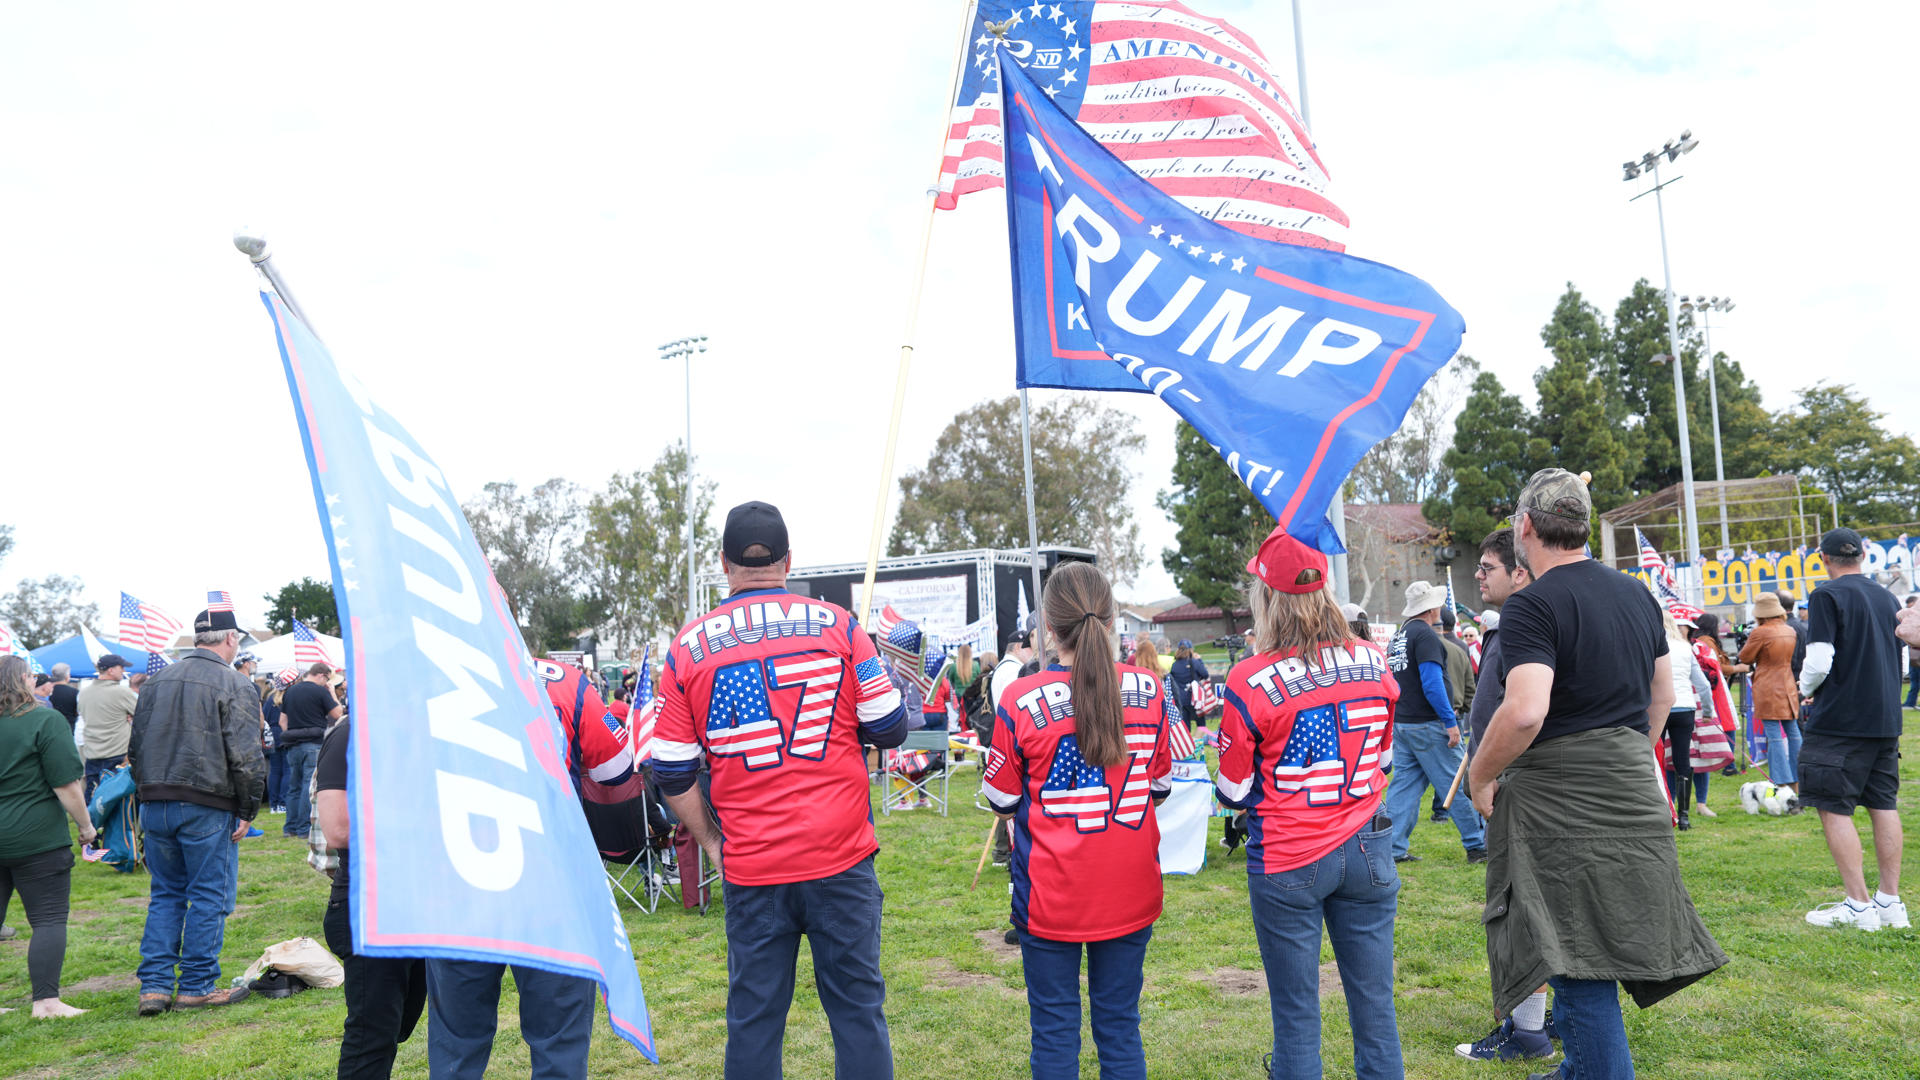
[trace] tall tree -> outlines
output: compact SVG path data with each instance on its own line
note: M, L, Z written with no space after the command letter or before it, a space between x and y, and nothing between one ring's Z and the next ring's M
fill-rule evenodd
M1848 386L1821 383L1801 390L1798 403L1778 417L1778 461L1782 471L1798 471L1807 482L1838 497L1841 522L1854 525L1907 523L1920 520L1920 487L1916 487L1916 468L1920 466L1920 451L1908 436L1889 434L1881 425L1882 416Z
M1117 586L1132 582L1143 560L1138 528L1124 494L1133 481L1132 463L1140 457L1145 442L1132 418L1089 395L1063 396L1034 409L1031 421L1035 483L1035 512L1040 543L1089 548L1097 552L1102 570ZM900 478L902 500L889 541L890 554L976 548L1024 548L1028 543L1021 446L1018 397L1010 396L977 404L956 416L942 433L925 465Z
M1632 499L1626 485L1626 473L1629 466L1626 450L1606 414L1606 393L1583 359L1568 355L1543 370L1535 380L1539 399L1536 432L1547 448L1549 464L1576 473L1591 472L1590 492L1595 506L1604 510Z
M1617 425L1624 421L1629 410L1626 396L1622 393L1618 360L1612 346L1611 333L1600 310L1586 300L1570 281L1566 291L1556 303L1554 311L1541 331L1542 342L1555 359L1576 361L1599 379L1604 399L1605 412L1611 422Z
M685 621L687 588L685 551L687 454L683 443L668 446L648 470L614 474L605 489L590 499L581 550L588 581L606 611L607 628L623 650L632 650L677 628ZM716 483L705 480L694 492L694 558L696 574L715 568L719 535L711 521Z
M1442 530L1443 537L1461 545L1474 545L1511 515L1521 488L1531 473L1551 459L1546 441L1534 434L1539 421L1518 396L1508 393L1496 374L1483 371L1475 379L1472 390L1456 419L1452 444L1444 456L1454 481L1450 490L1427 500L1422 509L1427 519Z
M82 626L97 633L99 613L97 605L81 602L79 598L84 588L81 579L52 574L38 580L23 579L13 591L0 598L0 621L6 622L28 649L35 649L62 639L74 633Z
M576 635L600 622L601 606L580 585L582 574L578 551L584 518L578 485L557 477L524 492L513 482L487 483L482 495L462 507L534 654L573 646Z
M268 628L276 634L292 633L292 619L297 615L302 622L317 632L333 636L340 636L338 616L331 582L310 577L304 577L283 585L276 593L263 596L269 605L267 616Z
M1249 557L1275 526L1275 520L1199 432L1183 421L1178 423L1171 489L1159 492L1155 503L1177 527L1176 547L1162 550L1162 565L1173 577L1181 593L1200 606L1216 606L1230 612L1244 602L1244 568Z

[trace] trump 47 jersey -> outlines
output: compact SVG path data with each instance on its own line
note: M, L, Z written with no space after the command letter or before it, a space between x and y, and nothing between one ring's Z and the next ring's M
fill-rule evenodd
M1069 669L1055 665L1009 685L998 704L996 728L984 775L984 793L998 812L1013 814L1012 922L1038 937L1066 941L1100 941L1133 933L1156 921L1163 899L1158 852L1160 834L1153 808L1171 789L1170 725L1181 721L1160 675L1127 665L1118 666L1128 754L1120 764L1097 767L1083 757L1076 732Z
M1343 843L1372 817L1379 803L1391 760L1393 714L1399 691L1383 652L1370 641L1353 640L1343 646L1323 648L1310 655L1257 654L1236 665L1226 678L1223 715L1217 738L1219 761L1216 785L1221 801L1249 811L1248 872L1273 874L1313 863Z
M741 885L766 885L818 879L845 871L876 851L863 742L892 747L904 739L906 724L902 699L881 665L872 642L845 608L778 589L741 592L680 631L667 654L653 747L655 777L670 795L688 789L704 756L712 772L711 798L723 831L723 868L727 881Z
M545 687L569 742L566 759L573 775L586 777L608 786L619 785L631 774L633 763L625 725L608 707L590 682L585 671L575 666L544 659L534 660L535 672Z

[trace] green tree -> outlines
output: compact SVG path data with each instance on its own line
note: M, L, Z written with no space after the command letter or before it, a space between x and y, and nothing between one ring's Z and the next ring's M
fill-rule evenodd
M13 591L0 598L0 621L6 622L27 649L35 649L62 639L77 632L82 626L97 633L99 613L97 605L79 601L84 588L81 579L52 574L38 580L23 579Z
M578 634L599 624L604 611L599 601L580 585L583 577L579 553L583 516L579 486L557 477L524 492L512 481L485 484L483 495L462 506L498 583L522 629L528 647L535 655L572 646Z
M1547 463L1574 473L1589 472L1591 497L1597 507L1608 508L1630 500L1632 496L1626 488L1627 454L1606 414L1606 392L1584 359L1569 354L1540 372L1535 381L1539 402L1535 431L1548 450Z
M1798 403L1778 416L1778 462L1782 471L1796 471L1813 486L1838 497L1842 523L1856 525L1905 523L1920 520L1920 488L1916 487L1916 467L1920 467L1920 451L1908 436L1890 434L1881 425L1882 416L1849 386L1820 383L1800 390Z
M268 628L276 634L292 633L292 619L297 615L304 623L317 632L340 637L340 627L331 582L308 577L284 584L277 593L263 595L269 606L267 617Z
M1155 503L1177 527L1176 547L1162 550L1162 565L1173 577L1180 592L1200 606L1217 606L1229 612L1244 602L1244 568L1249 557L1275 526L1274 518L1198 431L1183 421L1178 423L1171 489L1159 492Z
M606 626L622 649L631 650L679 627L685 621L687 588L685 554L687 455L684 445L677 442L665 449L649 470L614 474L605 489L589 500L581 550L589 583L606 611ZM707 480L697 485L694 501L694 558L696 574L714 568L718 557L718 533L711 521L716 483Z
M1545 440L1533 434L1539 421L1518 396L1508 393L1496 374L1481 371L1456 420L1453 439L1444 459L1453 476L1450 490L1427 500L1423 506L1424 517L1441 529L1444 537L1462 545L1477 545L1481 539L1511 516L1524 481L1551 457Z
M1138 527L1123 494L1133 481L1131 463L1140 457L1145 442L1132 418L1089 395L1064 396L1034 408L1031 419L1038 541L1093 549L1105 574L1116 586L1132 582L1143 560ZM901 477L902 500L888 544L891 555L973 548L1024 548L1028 542L1018 398L1011 396L977 404L956 416L943 431L925 465Z
M1553 313L1541 331L1542 342L1556 361L1574 361L1599 379L1606 415L1616 426L1624 421L1628 412L1626 396L1621 392L1618 358L1614 353L1610 331L1600 310L1586 300L1570 281L1566 291L1556 303Z

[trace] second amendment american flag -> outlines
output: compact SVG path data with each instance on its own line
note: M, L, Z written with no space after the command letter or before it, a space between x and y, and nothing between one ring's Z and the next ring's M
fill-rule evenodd
M1129 3L1093 0L1041 5L984 0L978 6L949 130L937 205L951 210L961 194L1004 186L1004 150L995 55L1003 47L1064 112L1138 174L1198 214L1249 236L1344 252L1349 218L1328 196L1328 174L1288 93L1271 74L1271 64L1251 37L1223 21L1195 13L1180 3Z

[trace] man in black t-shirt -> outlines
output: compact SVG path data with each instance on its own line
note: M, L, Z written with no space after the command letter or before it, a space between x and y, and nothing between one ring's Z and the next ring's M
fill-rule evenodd
M1586 556L1592 507L1584 480L1557 468L1536 472L1520 496L1515 522L1516 548L1534 581L1506 601L1499 623L1506 696L1491 719L1469 770L1474 803L1489 818L1486 929L1495 1008L1506 1013L1529 1001L1543 980L1553 986L1566 1075L1601 1078L1632 1077L1633 1067L1618 1000L1623 985L1644 1008L1728 962L1695 913L1680 875L1670 807L1658 777L1654 751L1674 698L1660 607L1642 583Z
M64 716L71 732L77 725L79 716L78 703L78 690L70 680L70 669L67 663L55 663L49 671L52 681L52 688L49 695L49 705Z
M1409 851L1411 833L1421 815L1422 799L1430 784L1437 794L1447 791L1465 758L1454 702L1455 692L1447 677L1448 650L1435 628L1446 601L1446 588L1418 580L1407 588L1403 616L1407 620L1388 646L1388 665L1400 689L1394 717L1393 758L1394 773L1382 805L1394 828L1393 855L1398 863L1418 860ZM1468 863L1485 862L1484 824L1467 799L1456 797L1448 811L1460 834Z
M1903 725L1900 695L1900 642L1895 634L1900 608L1890 593L1861 574L1862 540L1854 530L1839 527L1823 535L1820 548L1829 578L1810 596L1810 634L1798 687L1808 702L1803 721L1804 739L1799 762L1801 802L1818 809L1826 841L1846 889L1845 899L1816 907L1805 915L1807 922L1821 927L1850 926L1865 930L1910 927L1910 919L1897 891L1904 832L1897 811L1899 740ZM1855 806L1866 807L1873 831L1879 872L1878 891L1870 896L1865 885L1861 843L1852 817Z
M282 697L280 723L282 734L280 741L286 760L286 796L287 814L283 829L283 835L305 839L309 831L312 807L309 802L309 783L315 770L321 742L329 723L343 715L344 710L328 685L333 670L326 663L315 663Z
M423 958L357 956L352 949L350 867L350 812L347 794L352 721L342 721L326 735L321 745L316 770L315 822L328 839L337 862L323 924L326 945L342 962L345 978L343 989L347 1009L338 1064L339 1077L388 1076L399 1044L409 1038L423 1010L426 998L426 964Z

